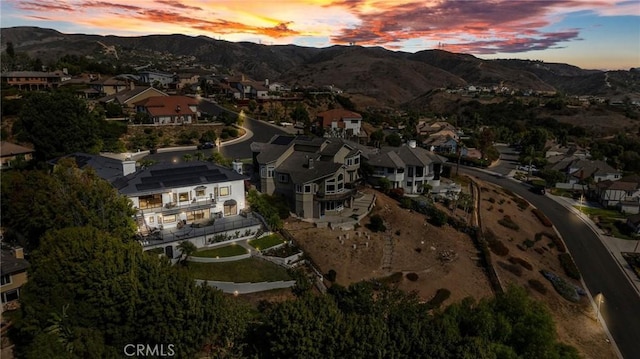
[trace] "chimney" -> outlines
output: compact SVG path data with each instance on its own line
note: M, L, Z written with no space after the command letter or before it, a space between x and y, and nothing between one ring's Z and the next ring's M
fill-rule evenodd
M235 159L232 163L232 167L235 172L242 175L243 173L243 164L239 159Z
M23 248L21 247L16 247L12 250L14 250L14 254L16 259L24 259L24 255Z
M409 140L408 142L408 146L411 148L416 148L416 141L414 140Z
M308 157L307 160L307 165L308 169L313 169L314 167L314 159L310 157Z
M265 87L268 87L269 85L269 79L265 79L265 83L264 81L265 85Z
M136 160L131 160L130 156L129 158L128 156L126 160L122 162L122 166L123 176L127 176L129 174L136 172Z
M130 84L129 88L130 86L130 90L134 90L135 88L135 83L134 81L130 81L129 84Z

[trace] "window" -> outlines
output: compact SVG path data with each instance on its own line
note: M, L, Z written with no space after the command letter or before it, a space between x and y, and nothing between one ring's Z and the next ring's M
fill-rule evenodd
M296 188L296 193L302 193L303 191L303 187L302 185L298 185L297 183Z
M360 163L359 159L359 155L358 157L355 157L354 160L354 164L358 164Z
M176 215L165 215L163 218L164 222L167 223L171 223L176 222Z
M423 177L424 173L424 167L416 167L415 176L418 177Z
M260 175L263 179L264 178L267 176L267 170L265 166L261 166L260 169Z
M388 174L393 174L395 173L395 169L393 168L388 168L386 169Z
M338 177L337 188L340 193L344 187L344 176L343 174L339 174Z
M331 193L335 193L336 189L336 184L335 186L336 180L334 179L330 179L332 180L327 180L325 186L325 193L329 194Z
M9 275L3 275L1 278L0 285L4 285L9 284L13 281L11 281L11 276Z
M195 193L197 197L204 197L205 195L205 189L203 188L199 188L195 190Z
M139 196L139 208L141 209L145 209L161 207L162 205L162 198L161 194L152 194L154 195Z
M181 202L185 201L189 201L189 193L187 192L181 192L183 193L179 193L178 198L179 196L179 201Z
M396 173L400 174L405 172L404 168L398 168Z
M190 221L195 221L200 220L205 218L205 210L199 210L197 211L192 211L187 213L187 220Z
M268 168L267 166L267 178L273 178L274 176L275 168L273 166L269 166Z
M413 186L413 182L412 181L408 181L406 184L407 187L412 187Z
M408 169L408 177L413 177L414 175L414 168L413 166L409 166Z
M351 124L357 124L361 121L358 120L351 120Z
M278 181L281 183L288 183L288 175L286 174L279 173L278 176Z
M2 293L2 298L1 296L2 303L5 303L16 300L19 298L19 290L17 289L13 290L12 290L5 293Z
M229 196L230 194L230 187L228 186L224 187L220 187L219 190L219 195L222 196Z
M154 224L155 220L155 218L156 217L152 216L148 218L148 223L150 224Z
M304 186L304 193L311 193L311 186L312 185L308 184Z

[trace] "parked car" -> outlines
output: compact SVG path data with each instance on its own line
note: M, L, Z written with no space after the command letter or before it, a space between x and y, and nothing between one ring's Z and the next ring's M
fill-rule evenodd
M544 195L545 195L546 191L545 187L541 186L534 186L530 188L530 191L537 194Z
M206 142L197 146L198 149L210 149L215 147L215 144L211 142Z

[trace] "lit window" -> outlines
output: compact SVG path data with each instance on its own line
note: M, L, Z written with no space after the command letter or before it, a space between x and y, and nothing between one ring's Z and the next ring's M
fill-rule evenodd
M222 196L226 196L230 195L230 187L226 186L228 187L220 187L219 190L219 195Z
M179 193L179 201L188 201L189 199L189 193L187 192L181 192L183 193Z

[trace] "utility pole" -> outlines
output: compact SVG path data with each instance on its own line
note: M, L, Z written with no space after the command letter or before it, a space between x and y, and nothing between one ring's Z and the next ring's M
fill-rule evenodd
M533 145L532 145L528 148L530 149L529 154L529 159L528 174L527 181L529 181L531 176L532 168L531 169L533 159L534 149Z

